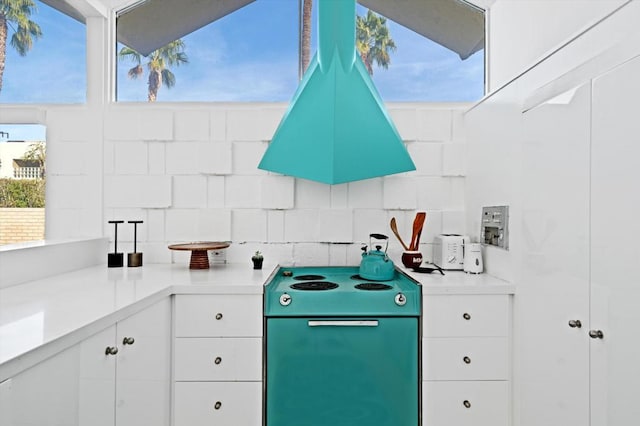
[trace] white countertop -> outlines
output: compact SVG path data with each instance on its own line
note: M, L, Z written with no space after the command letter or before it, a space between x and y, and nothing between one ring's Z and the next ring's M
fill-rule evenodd
M263 294L264 285L278 266L268 264L261 270L253 270L250 264L213 265L209 270L189 270L187 265L171 264L152 264L137 268L108 268L102 265L53 276L0 290L0 382L62 350L98 332L172 294ZM471 275L458 271L445 272L444 277L436 272L429 274L418 273L399 267L403 271L422 284L423 294L511 294L516 289L513 285L485 274Z

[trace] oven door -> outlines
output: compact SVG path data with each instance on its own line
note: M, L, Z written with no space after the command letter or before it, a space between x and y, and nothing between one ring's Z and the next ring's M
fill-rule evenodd
M399 317L395 318L331 318L268 318L266 334L266 426L417 426L419 422L419 354L418 317Z

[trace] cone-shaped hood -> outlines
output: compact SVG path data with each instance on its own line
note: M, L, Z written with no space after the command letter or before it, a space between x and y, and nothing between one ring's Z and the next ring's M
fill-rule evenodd
M414 170L416 169L396 129L388 115L380 97L355 47L355 0L318 0L318 52L311 62L291 103L258 167L261 169L330 184L342 183Z

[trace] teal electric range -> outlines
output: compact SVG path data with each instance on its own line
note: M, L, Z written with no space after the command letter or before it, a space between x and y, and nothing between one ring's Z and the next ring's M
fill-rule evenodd
M421 287L415 281L397 270L392 281L367 281L359 276L357 267L295 267L279 269L266 285L264 305L265 325L265 391L264 426L419 426L421 422L420 352Z

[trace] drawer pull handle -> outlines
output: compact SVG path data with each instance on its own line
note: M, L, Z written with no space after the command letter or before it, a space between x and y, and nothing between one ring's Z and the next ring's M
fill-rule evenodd
M216 401L218 402L215 402L214 407L215 410L219 410L221 408L222 404L220 401Z
M581 321L579 320L570 320L568 323L568 325L572 328L581 328L582 326Z
M591 330L589 331L589 335L591 338L598 339L603 339L604 335L602 331L600 330Z
M223 314L222 313L218 313L215 315L215 319L217 320L221 320L223 318Z
M466 400L464 400L463 403L464 407L469 408L471 407L471 405L470 401Z
M123 345L133 345L135 341L136 340L132 337L125 337L123 340Z
M465 313L464 312L463 317L465 320L469 320L471 319L471 315L469 313Z
M217 365L221 364L222 360L222 358L220 357L216 357L214 361L215 364Z
M469 364L471 363L471 359L467 356L466 355L463 359L464 363Z
M105 351L105 355L116 355L118 352L118 348L116 347L106 347Z

